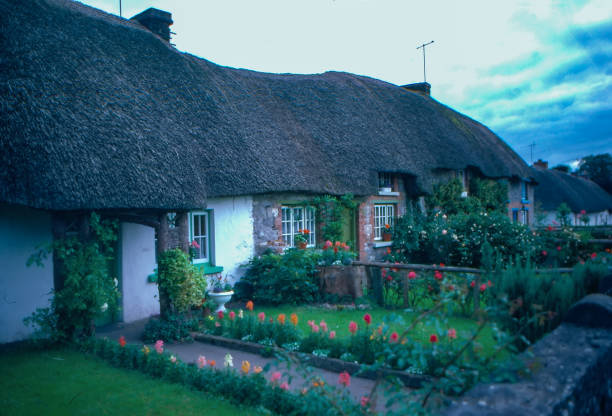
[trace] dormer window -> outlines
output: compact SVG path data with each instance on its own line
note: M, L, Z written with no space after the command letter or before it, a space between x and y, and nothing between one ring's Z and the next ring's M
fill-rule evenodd
M522 180L521 183L521 202L524 203L528 203L529 199L528 192L528 182L524 180Z
M393 179L391 174L389 173L381 172L378 174L379 182L379 191L382 192L391 192L393 187Z

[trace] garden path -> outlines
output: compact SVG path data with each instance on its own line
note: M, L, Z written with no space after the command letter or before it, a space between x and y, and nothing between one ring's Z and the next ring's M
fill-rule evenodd
M207 360L215 360L217 368L223 368L224 358L227 353L232 354L234 369L238 370L243 360L251 362L251 369L255 366L264 367L269 364L269 369L266 376L269 380L269 375L275 371L280 371L283 375L282 381L289 381L290 389L300 391L306 386L304 377L295 368L287 369L286 365L273 358L267 358L259 355L195 341L190 343L164 344L165 351L175 354L179 359L186 363L195 363L200 355L205 356ZM123 335L128 343L137 344L142 344L141 338L147 319L130 323L115 323L96 330L98 337L118 340ZM374 384L373 380L357 377L351 377L350 385L347 389L349 393L355 400L359 401L361 397L369 395ZM312 371L328 384L334 386L338 386L338 373L316 368ZM378 389L379 393L377 403L377 410L383 410L385 399L383 395L385 390L384 386Z

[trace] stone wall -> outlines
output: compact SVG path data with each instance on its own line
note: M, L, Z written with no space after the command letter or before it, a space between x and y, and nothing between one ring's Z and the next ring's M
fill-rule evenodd
M320 280L320 288L323 293L330 294L334 294L340 296L350 296L354 299L362 297L364 288L368 287L368 281L365 266L341 266L330 266L322 267L319 274Z
M612 297L600 294L587 296L571 308L564 323L533 346L531 350L532 356L526 353L521 356L528 368L532 368L532 375L521 379L515 383L479 384L447 408L442 414L446 416L490 416L513 415L528 416L535 415L568 416L577 415L612 416Z

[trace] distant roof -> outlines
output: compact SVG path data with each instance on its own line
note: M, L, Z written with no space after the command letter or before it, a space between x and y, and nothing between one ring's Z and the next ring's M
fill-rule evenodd
M533 168L533 176L539 185L535 187L534 196L536 204L540 204L541 209L545 211L555 211L561 203L565 202L571 209L573 213L578 213L582 210L589 212L599 212L607 210L612 210L612 196L597 184L587 179L579 177L553 169Z
M522 159L487 127L427 97L372 78L336 72L313 75L270 74L224 67L175 49L136 23L69 0L0 1L0 86L1 94L0 109L0 201L48 209L66 210L75 209L132 208L186 209L204 206L207 197L282 192L373 194L377 187L377 170L415 176L420 190L430 190L433 170L473 167L489 177L527 177L530 171Z

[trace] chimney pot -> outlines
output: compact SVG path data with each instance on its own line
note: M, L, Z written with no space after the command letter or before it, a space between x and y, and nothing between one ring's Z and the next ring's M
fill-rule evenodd
M422 83L414 83L401 86L403 88L410 91L415 92L421 95L426 96L430 96L431 85L429 83L425 82L420 82Z
M539 159L533 163L534 166L540 168L544 169L548 169L548 161L544 161L541 159Z
M168 42L170 41L170 27L173 23L171 13L154 8L150 8L134 16L130 19L138 22L152 32Z

